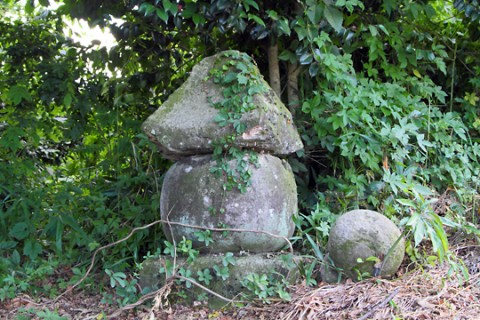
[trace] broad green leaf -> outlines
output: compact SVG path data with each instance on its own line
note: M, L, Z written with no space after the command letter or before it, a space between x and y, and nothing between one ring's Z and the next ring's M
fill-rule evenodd
M164 9L165 12L169 11L175 14L177 9L177 5L169 0L162 0L162 2Z
M396 199L396 201L405 206L414 207L415 209L416 205L415 202L409 199Z
M309 53L307 52L301 56L299 60L300 64L305 65L312 63L313 59L313 56Z
M291 61L289 62L294 63L295 62L297 58L295 54L292 52L288 50L284 50L280 53L279 58L280 60L285 61Z
M245 5L246 5L254 7L258 12L259 8L259 7L256 1L252 0L243 0Z
M30 239L25 242L24 249L23 251L24 255L28 256L31 260L35 260L37 257L42 251L42 246L36 241Z
M415 184L413 188L414 191L423 196L430 196L434 194L431 190L431 189L425 186L419 184Z
M386 29L384 25L380 24L379 26L378 24L378 28L380 28L388 37L390 34L387 29Z
M291 32L289 25L289 23L287 19L285 18L280 18L282 19L278 20L278 26L280 31L284 34L288 36L290 36Z
M337 33L341 30L343 21L343 14L337 9L333 7L329 6L325 6L324 13L325 17L328 22Z
M155 6L149 3L145 2L140 5L139 10L140 12L144 12L144 15L147 16L151 15L154 11L155 13L156 8Z
M159 18L165 22L169 21L168 20L168 15L166 11L162 9L158 8L156 8L156 14Z
M441 222L435 221L434 225L433 223L433 229L434 227L436 237L440 240L440 246L439 246L442 250L443 253L447 252L449 248L448 238L442 225L441 226Z
M20 223L16 223L10 230L9 234L10 236L19 240L22 240L26 238L29 234L29 227L27 223L23 222L18 222Z
M307 15L311 23L315 24L313 25L317 25L320 23L322 16L322 8L319 4L308 7Z
M192 18L194 23L196 26L201 25L202 25L206 22L205 18L201 15L196 13L194 13Z
M418 135L417 136L417 142L420 148L425 152L427 152L427 147L432 147L435 145L430 142L426 140L424 140L424 134L420 134Z
M64 106L69 107L71 105L73 98L72 100L72 96L69 92L68 94L66 94L63 101L64 105Z
M22 85L14 85L8 90L7 97L14 105L16 105L20 104L23 100L32 101L32 98L26 87Z
M88 238L87 234L85 232L82 228L78 223L76 219L72 216L67 214L63 214L65 215L60 216L60 220L66 225L67 225L77 232L78 235L84 237L84 238Z
M309 74L311 77L315 77L317 75L319 68L319 66L317 62L315 62L311 64L309 68Z
M476 105L476 104L480 99L480 98L476 96L475 92L470 92L472 93L466 92L464 99L465 100L470 104L474 106Z
M412 229L414 230L414 235L415 247L419 245L422 240L423 240L427 233L425 223L423 219L418 219L416 223L417 224L412 225Z
M34 5L33 7L32 3L33 2L27 1L24 7L25 12L28 14L29 14L33 13L34 9Z
M388 15L391 15L392 11L393 10L397 8L397 0L383 0L384 5L385 7L386 12L387 10Z
M248 18L249 20L253 20L258 24L264 27L266 26L264 22L261 18L257 16L252 14L248 14Z
M16 126L10 126L5 130L4 130L0 136L0 146L7 148L15 152L23 148L23 144L21 140L21 139L26 133L20 128Z
M13 264L18 265L20 264L21 260L21 258L19 252L16 250L14 250L10 258L10 260L11 260Z
M272 10L266 10L267 14L269 17L270 18L275 21L279 19L278 13L276 11Z
M192 18L195 13L197 9L197 4L194 2L188 2L190 3L186 3L182 11L181 12L181 16L184 18Z
M19 243L15 241L2 241L4 242L0 242L0 250L5 250L14 248Z

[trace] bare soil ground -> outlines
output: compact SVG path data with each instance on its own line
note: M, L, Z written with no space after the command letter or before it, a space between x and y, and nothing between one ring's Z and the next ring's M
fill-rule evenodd
M54 311L67 319L95 319L99 320L116 313L111 319L132 319L151 320L155 319L176 320L216 319L221 320L246 319L362 319L480 319L480 247L472 241L462 241L454 250L463 260L470 273L469 279L460 284L455 274L449 274L449 267L445 265L438 265L431 267L417 267L410 271L407 265L401 268L397 278L393 280L377 279L370 279L360 282L348 281L342 284L333 284L321 283L315 287L309 287L299 284L291 288L292 301L288 302L273 302L269 304L254 304L242 307L227 306L220 310L210 310L202 305L190 307L166 303L164 298L168 296L168 291L130 310L120 310L113 306L100 303L102 295L88 294L81 290L74 291L55 302L51 299L38 299L34 301L31 297L22 296L0 303L0 319L58 319L46 312L40 316L24 311L29 309Z

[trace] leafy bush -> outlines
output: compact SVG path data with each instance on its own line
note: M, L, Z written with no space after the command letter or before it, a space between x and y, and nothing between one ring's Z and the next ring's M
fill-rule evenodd
M127 85L131 75L119 81L108 74L105 62L109 59L106 50L82 47L63 36L63 23L60 17L44 11L40 16L7 17L0 22L0 89L2 102L0 108L0 244L2 254L0 261L0 278L7 286L1 293L1 299L10 298L19 291L34 290L39 277L52 274L46 272L41 275L27 270L42 270L59 266L59 262L68 266L76 263L87 264L94 248L115 241L129 233L131 228L156 220L159 212L159 193L163 172L171 163L155 156L155 147L140 131L140 125L149 110L139 106L148 105L149 97L135 98L141 91L132 93ZM116 247L102 257L103 267L124 270L131 267L135 259L143 257L143 253L159 244L161 233L158 229L140 231L132 238Z

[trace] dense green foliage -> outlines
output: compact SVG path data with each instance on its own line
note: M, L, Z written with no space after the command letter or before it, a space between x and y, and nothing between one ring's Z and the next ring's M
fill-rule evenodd
M0 3L0 240L0 277L5 284L0 291L0 299L12 297L21 290L34 290L36 281L49 274L61 263L81 273L94 249L123 237L133 228L157 220L162 177L170 163L162 158L140 130L140 123L180 85L193 65L202 58L225 49L237 49L252 55L265 76L270 63L280 63L281 83L285 89L291 70L296 70L296 98L292 99L284 92L281 97L290 107L306 148L289 159L296 174L300 197L297 240L298 249L307 251L312 247L319 258L335 216L351 208L376 208L404 227L410 243L408 250L411 259L422 259L416 250L422 239L430 239L441 260L449 257L444 224L474 232L479 169L480 11L477 1L458 0L453 3L438 1L387 0L287 1L225 0L173 2L169 0L89 1L62 0L57 10L47 10L48 0L23 4L11 0ZM160 229L145 229L103 255L101 265L112 279L123 279L121 273L141 261L148 251L163 250L163 236ZM95 44L85 47L64 36L65 21L84 18L92 25L108 26L118 43L110 51ZM434 211L434 197L445 192L455 195L458 203L440 216ZM279 61L268 60L267 50L273 46L279 47ZM235 125L235 118L223 119L226 125Z

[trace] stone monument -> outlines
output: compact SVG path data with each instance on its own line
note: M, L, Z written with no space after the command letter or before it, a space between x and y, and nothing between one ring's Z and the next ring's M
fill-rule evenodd
M242 289L237 283L250 272L255 273L277 272L288 274L292 266L284 264L280 258L265 259L266 253L276 252L287 246L287 238L293 236L294 226L291 216L297 211L297 194L295 180L289 164L281 157L300 150L303 146L288 110L265 81L251 58L237 51L226 51L204 59L194 67L187 81L172 94L164 104L144 122L143 129L165 157L177 161L165 175L161 197L161 218L169 223L163 223L164 235L175 244L185 238L192 241L192 246L202 253L197 262L190 265L193 274L207 266L215 264L221 254L233 253L240 267L228 266L235 279L221 280L213 286L231 298ZM212 230L213 243L207 244L197 239L195 232L208 229ZM158 276L149 271L144 274L144 283L158 283ZM231 230L226 233L220 232L221 228ZM237 108L236 102L242 106Z

